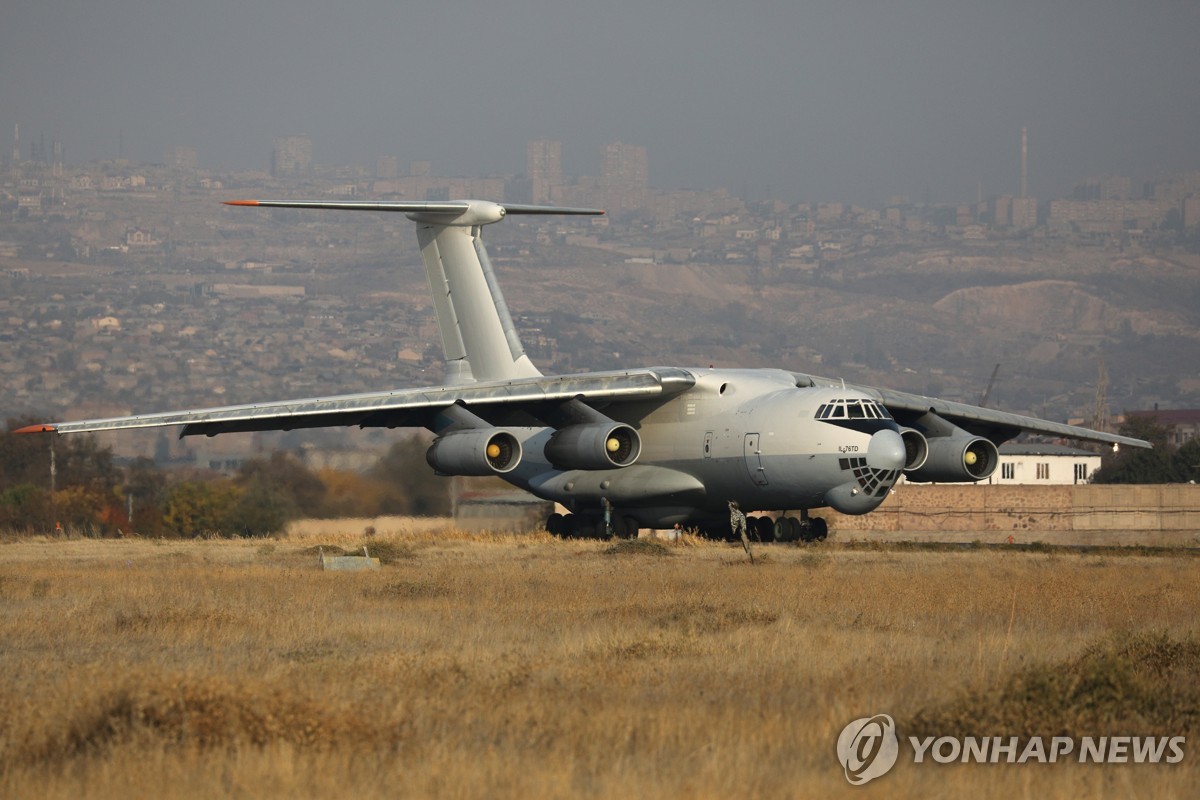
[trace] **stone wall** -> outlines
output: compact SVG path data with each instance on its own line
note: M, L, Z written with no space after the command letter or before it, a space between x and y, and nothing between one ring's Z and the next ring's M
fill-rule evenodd
M935 485L904 484L898 487L876 512L855 518L827 510L816 512L827 519L832 533L843 539L863 538L1003 542L1011 535L1014 541L1025 543L1041 541L1050 544L1174 544L1200 546L1200 485L1087 485L1069 486Z

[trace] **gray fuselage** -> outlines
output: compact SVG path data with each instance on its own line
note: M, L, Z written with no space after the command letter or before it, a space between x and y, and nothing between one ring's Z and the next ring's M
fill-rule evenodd
M808 509L828 506L847 514L864 514L881 504L904 468L904 448L897 425L867 394L840 388L798 388L792 374L777 370L693 369L695 386L662 402L613 406L606 411L615 420L634 426L641 438L641 455L631 466L604 470L557 470L544 455L544 448L554 429L546 428L509 429L522 441L524 455L519 466L502 478L540 497L557 502L578 514L597 515L606 497L620 512L649 527L669 527L675 523L721 519L731 499L747 511ZM860 416L816 419L819 409L850 406Z

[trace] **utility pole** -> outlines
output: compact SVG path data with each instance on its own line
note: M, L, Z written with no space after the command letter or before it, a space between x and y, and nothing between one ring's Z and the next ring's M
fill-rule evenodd
M50 488L52 519L52 524L51 528L53 532L58 533L61 529L59 523L57 511L56 486L56 457L54 445L54 439L57 437L51 436L49 440L50 468Z
M1109 420L1107 400L1108 375L1104 358L1099 358L1098 363L1098 372L1095 401L1091 423L1092 429L1100 431L1107 431L1109 426Z

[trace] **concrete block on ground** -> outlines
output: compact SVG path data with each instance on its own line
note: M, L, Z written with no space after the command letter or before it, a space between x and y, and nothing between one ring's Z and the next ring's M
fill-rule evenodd
M328 556L321 550L319 556L319 565L324 570L359 571L380 569L381 563L379 558L369 556L367 549L364 545L362 556L349 556L345 555L335 556Z

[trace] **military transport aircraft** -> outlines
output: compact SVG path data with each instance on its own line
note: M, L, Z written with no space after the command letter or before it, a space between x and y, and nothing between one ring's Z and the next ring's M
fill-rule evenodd
M437 435L427 453L428 462L441 475L495 476L571 511L549 517L546 528L557 535L598 535L603 507L612 504L615 533L627 537L641 527L697 526L713 532L728 531L727 503L736 500L745 511L782 511L778 520L751 517L757 533L781 540L824 538L827 525L808 511L828 507L846 514L864 514L878 508L903 473L910 481L981 481L998 467L998 445L1024 432L1147 448L1145 441L964 404L778 369L653 368L543 376L525 354L481 238L483 227L515 214L596 215L600 210L471 201L418 202L310 202L238 200L228 205L270 208L357 210L403 213L414 222L440 328L446 362L447 385L27 426L19 431L68 433L182 425L181 436L336 426L427 428Z

